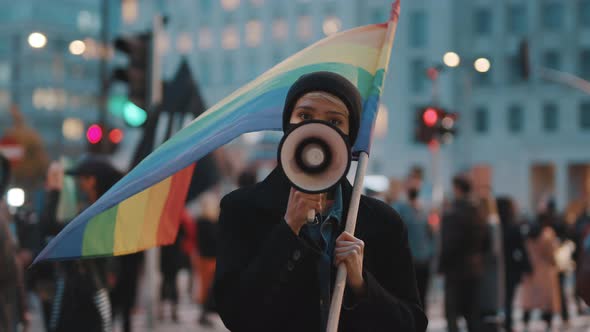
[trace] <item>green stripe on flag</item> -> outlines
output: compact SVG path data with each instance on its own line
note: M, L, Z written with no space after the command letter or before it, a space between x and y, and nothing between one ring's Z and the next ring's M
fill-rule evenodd
M112 254L114 246L114 234L117 217L118 204L92 218L88 223L85 230L82 246L82 256L94 256L99 255Z

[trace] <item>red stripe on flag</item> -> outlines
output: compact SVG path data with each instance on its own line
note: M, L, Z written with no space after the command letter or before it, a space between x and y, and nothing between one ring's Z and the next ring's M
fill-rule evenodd
M173 175L167 198L158 227L157 237L156 241L157 245L165 245L172 244L175 240L180 222L180 217L182 210L183 212L186 197L192 177L195 163Z

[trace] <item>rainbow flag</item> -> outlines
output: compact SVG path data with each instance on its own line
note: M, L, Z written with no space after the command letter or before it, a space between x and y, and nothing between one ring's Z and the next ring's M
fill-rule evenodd
M347 78L357 86L363 99L363 110L359 135L353 150L369 152L373 127L393 44L399 13L399 0L393 4L390 18L386 23L364 26L328 36L285 60L219 102L197 118L155 150L89 208L84 211L63 229L36 258L35 262L47 259L67 259L128 254L156 246L173 243L177 231L179 215L186 193L192 170L189 166L211 151L245 133L264 130L281 130L282 108L288 89L297 78L304 74L316 71L330 71L338 73Z

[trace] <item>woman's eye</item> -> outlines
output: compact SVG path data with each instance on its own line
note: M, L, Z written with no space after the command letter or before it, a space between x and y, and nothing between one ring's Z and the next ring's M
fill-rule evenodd
M311 116L309 114L305 113L300 113L299 115L300 119L305 120L310 120L311 118Z
M335 126L338 126L342 124L342 121L337 119L330 119L332 120L327 121L331 124Z

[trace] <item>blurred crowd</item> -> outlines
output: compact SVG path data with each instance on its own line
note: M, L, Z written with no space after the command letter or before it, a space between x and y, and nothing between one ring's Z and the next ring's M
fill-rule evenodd
M62 230L76 213L67 218L63 204L71 194L71 189L63 188L67 178L75 179L75 209L79 212L96 201L124 175L109 162L99 157L89 156L83 158L67 169L60 163L54 162L49 166L41 199L43 203L37 210L31 203L16 209L6 206L4 196L10 180L11 164L0 154L1 169L0 176L0 280L0 331L29 331L31 316L31 298L39 302L45 331L113 331L115 323L120 324L122 331L132 331L131 317L136 307L136 301L139 297L138 290L146 274L144 254L138 253L122 256L52 262L42 262L31 266L32 260L53 237ZM160 249L159 268L161 277L159 305L156 309L158 319L178 320L178 288L177 276L180 269L186 269L191 275L190 281L191 299L201 307L201 315L195 323L205 326L211 325L210 314L216 310L210 294L215 268L217 222L219 214L220 189L216 185L192 202L187 202L187 207L180 215L180 225L175 243ZM255 175L246 171L239 179L239 185L246 185L256 179Z
M529 325L533 312L537 310L549 330L554 322L554 316L561 316L562 328L569 325L571 314L568 309L568 295L566 291L567 276L574 278L572 298L576 305L576 315L589 314L588 308L581 297L589 301L590 219L590 196L586 195L579 200L569 205L567 210L561 213L557 211L555 202L549 195L541 201L535 214L528 216L520 211L515 201L509 196L494 197L492 190L488 185L475 188L469 174L455 176L452 180L452 195L443 202L440 209L427 209L419 196L423 180L421 169L412 169L405 180L391 179L389 191L380 197L394 207L407 225L409 242L414 259L417 282L422 301L426 308L428 288L432 275L439 274L444 277L444 309L448 331L459 331L457 318L464 317L468 331L513 331L514 325L513 319L515 303L520 307L525 328Z
M460 175L452 179L453 193L438 208L431 208L421 195L424 190L422 170L414 168L404 180L390 179L389 191L378 193L368 190L367 194L379 197L395 208L406 224L410 248L414 258L417 284L423 305L427 307L429 286L436 275L444 276L444 310L449 332L459 331L457 321L461 316L465 319L469 331L512 331L514 307L520 307L525 326L533 318L540 317L550 328L556 316L561 316L562 326L567 326L572 315L588 314L588 307L581 298L590 294L590 197L584 197L561 213L549 195L540 202L535 215L525 216L510 196L495 197L490 187L474 188L470 176ZM26 330L31 316L29 299L36 298L40 303L45 331L111 331L114 323L120 324L123 331L132 331L131 317L136 307L137 291L146 273L143 253L114 257L40 263L31 267L32 260L50 239L67 225L62 204L65 198L64 178L74 178L76 182L76 209L80 211L94 202L124 175L105 160L95 157L85 157L69 168L53 162L47 172L41 207L36 209L29 205L10 211L4 199L0 200L0 331ZM156 311L158 319L178 320L178 272L183 268L191 274L190 282L191 298L201 309L195 325L210 326L215 307L211 292L215 268L217 229L221 189L217 186L201 195L181 213L178 235L175 243L160 249L160 300ZM4 194L10 179L10 163L1 156L0 194ZM249 169L240 175L233 187L251 185L257 181L257 170ZM573 278L574 294L566 293L566 283ZM568 312L568 295L576 305L576 312Z

